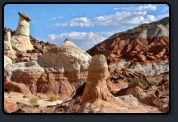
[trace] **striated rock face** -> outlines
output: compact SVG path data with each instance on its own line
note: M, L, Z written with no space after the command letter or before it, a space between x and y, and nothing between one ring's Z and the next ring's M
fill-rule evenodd
M33 47L30 41L29 34L29 23L30 19L27 15L19 13L18 12L19 16L19 19L18 26L15 32L16 33L12 35L12 41L11 39L12 48L16 50L21 51L32 50L33 48Z
M61 99L65 99L68 97L73 97L75 94L77 89L83 85L86 81L86 80L88 73L88 68L91 58L87 53L79 48L74 44L68 40L67 41L65 40L64 42L50 49L47 53L43 54L40 58L36 58L37 61L40 66L45 68L45 72L42 77L38 80L41 81L37 84L39 85L38 90L39 93L52 94L56 94L57 96L58 94Z
M154 24L149 24L147 25L148 27L144 29L145 24L131 30L129 30L120 34L120 33L114 35L87 51L90 55L100 54L104 54L107 58L108 64L109 64L113 67L121 67L128 68L135 72L135 71L145 73L148 75L157 75L169 71L169 27L165 26L165 21L163 26L160 20L160 23ZM140 31L139 34L135 32Z
M6 71L11 73L8 77L10 80L9 84L13 84L12 83L17 85L21 84L25 85L24 87L33 94L41 98L48 98L53 95L57 95L59 99L65 99L70 98L76 95L76 90L83 85L86 81L86 80L88 73L88 68L91 58L87 53L76 46L71 42L68 40L54 47L40 57L32 59L31 61L27 62L12 64L7 65L5 68ZM10 89L8 85L6 84L5 83L5 87L8 91ZM24 54L22 55L26 55L28 54Z
M44 71L45 70L38 65L36 64L35 66L35 62L29 62L27 63L23 63L11 64L7 65L4 69L4 89L8 90L9 91L13 90L13 91L22 93L27 94L28 94L32 93L36 95L37 87L36 88L37 81L40 76Z

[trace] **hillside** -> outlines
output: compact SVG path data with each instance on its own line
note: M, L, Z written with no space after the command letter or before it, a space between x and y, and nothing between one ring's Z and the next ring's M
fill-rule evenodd
M133 69L133 71L137 71L145 73L150 75L163 73L169 71L169 67L167 63L168 61L169 63L169 19L168 17L158 21L147 24L143 24L135 28L125 31L126 32L117 33L100 43L95 46L87 51L91 56L95 55L96 54L104 54L107 58L107 60L108 64L114 67L123 67ZM152 66L153 63L157 63L158 62L164 62L161 66L156 64L157 66L162 68L160 69L155 70L154 66ZM144 65L150 65L149 67L147 66L141 66ZM154 69L154 71L151 70ZM161 71L156 71L159 70Z
M89 52L90 52L96 48L100 46L108 43L109 42L118 38L126 39L128 38L132 38L132 36L134 36L145 30L146 30L157 24L161 24L165 26L165 27L169 27L169 17L166 17L162 19L161 20L146 24L139 25L139 26L132 29L129 29L129 30L117 33L111 36L107 39L103 41L100 43L99 43L90 49L86 51Z

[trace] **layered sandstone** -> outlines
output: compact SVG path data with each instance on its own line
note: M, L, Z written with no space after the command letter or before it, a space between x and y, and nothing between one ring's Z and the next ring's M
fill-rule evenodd
M25 89L27 89L26 92L30 91L33 94L41 98L48 98L53 95L57 95L59 99L66 99L71 98L76 95L76 90L83 85L86 81L87 76L88 72L88 68L91 58L87 53L79 48L74 44L68 40L65 40L64 42L52 48L46 53L41 56L42 57L35 58L28 62L19 63L6 65L5 70L11 74L8 76L9 80L8 85L6 82L5 85L5 89L9 91L11 87L15 84L15 86L20 87L22 87L18 85L24 85ZM15 91L17 90L14 91L19 92L19 90Z
M22 14L19 12L18 11L19 16L19 20L17 30L16 28L15 34L12 35L11 44L12 44L12 48L16 50L21 51L32 50L33 48L33 47L30 41L29 34L29 23L30 19L27 15L23 14Z
M107 58L108 64L109 64L114 67L120 67L129 68L133 71L136 72L134 71L145 73L148 75L155 75L170 71L169 70L169 27L165 26L165 22L163 26L160 20L160 23L152 24L152 23L147 25L149 26L145 29L142 25L134 29L131 29L131 32L136 32L134 33L130 33L130 29L126 32L116 34L112 36L108 39L104 41L87 51L90 55L100 54L104 54Z

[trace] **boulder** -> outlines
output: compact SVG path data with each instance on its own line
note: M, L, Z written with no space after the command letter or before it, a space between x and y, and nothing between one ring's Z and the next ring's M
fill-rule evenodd
M22 53L22 55L20 56L27 57L31 57L30 53Z
M42 49L42 44L41 46L38 42L37 44L34 44L34 48L40 50Z
M16 111L17 107L18 107L15 101L10 100L5 97L4 98L4 112L7 113L11 113L15 111Z
M12 60L8 57L5 55L4 56L4 67L9 64L12 64Z
M137 54L136 56L138 59L138 61L143 62L147 59L146 58L145 56L141 54Z
M47 44L52 45L54 44L51 42L47 42Z

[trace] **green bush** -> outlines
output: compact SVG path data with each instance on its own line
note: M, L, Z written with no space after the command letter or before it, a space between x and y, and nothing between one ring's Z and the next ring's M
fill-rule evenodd
M29 100L31 105L33 105L33 106L37 104L37 99L36 98L32 98Z
M133 80L128 84L129 87L133 87L132 86L137 84L139 82L143 84L145 86L149 85L148 84L145 80L137 78Z
M57 101L58 99L58 97L54 95L52 96L50 96L50 100L53 101Z

